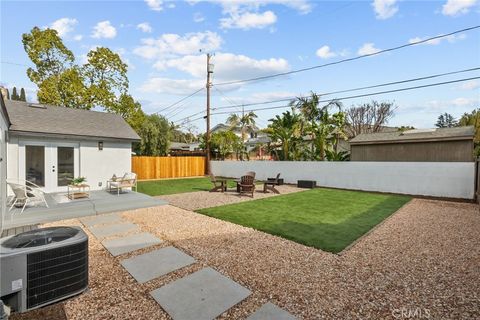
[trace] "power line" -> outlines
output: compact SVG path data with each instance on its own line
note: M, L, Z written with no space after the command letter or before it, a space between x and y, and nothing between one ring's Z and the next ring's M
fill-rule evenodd
M352 61L393 51L416 45L428 42L430 41L447 37L460 33L469 31L480 28L480 25L474 26L458 30L445 34L440 35L432 37L417 41L407 43L402 45L381 50L373 53L362 55L356 57L344 59L337 61L328 63L295 70L264 76L247 79L230 81L218 83L213 85L219 86L230 85L234 84L251 82L273 78L298 73L312 70L325 67L339 64Z
M480 70L480 67L471 68L455 71L437 74L398 81L391 82L374 85L367 86L330 92L322 93L318 96L324 96L336 94L363 90L393 85L411 82L424 80L462 73ZM241 106L250 106L268 104L282 102L290 101L297 97L290 97L286 98L253 103L248 103L240 105L236 105L224 106L214 108L215 110L235 108Z
M197 94L203 90L206 89L202 87L194 92L184 97L172 104L154 113L154 114L158 114L171 108L175 106L181 102Z
M454 80L436 83L424 85L403 88L390 90L371 93L359 95L349 96L331 99L325 100L320 100L321 103L330 102L337 100L339 101L357 98L372 96L390 93L405 91L437 86L455 83L480 79L480 75L476 77L473 77ZM245 110L245 112L256 111L279 109L290 107L290 105L281 105L283 106L278 106L261 108L257 108L253 109ZM231 112L215 112L211 114L213 115L227 114ZM198 118L192 119L189 121L195 121L203 118L202 116Z
M26 67L30 67L30 66L23 64L13 62L5 61L0 61L1 64L6 64L19 66Z

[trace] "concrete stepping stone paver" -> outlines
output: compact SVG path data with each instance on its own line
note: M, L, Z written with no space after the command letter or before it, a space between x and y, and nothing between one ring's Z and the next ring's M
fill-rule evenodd
M118 223L122 222L122 219L120 214L116 213L111 213L113 214L103 214L96 216L83 218L79 220L85 225L85 226L90 227L97 225L105 224Z
M190 320L208 320L213 319L243 300L251 294L249 290L211 268L208 267L166 285L155 290L150 293L153 297L160 305L173 319Z
M298 319L291 314L272 303L268 302L261 307L255 312L246 319L249 320L295 320Z
M139 227L135 224L128 222L121 222L123 223L119 223L97 226L91 227L89 228L92 233L99 239L101 239L112 236L117 235L123 234L131 231L138 230L139 230Z
M167 274L171 272L196 262L194 258L175 248L170 246L156 250L121 261L122 266L140 283L144 283L153 279Z
M113 256L117 256L126 253L152 246L158 244L162 242L160 239L149 233L140 233L126 236L121 238L106 240L103 241L102 244Z

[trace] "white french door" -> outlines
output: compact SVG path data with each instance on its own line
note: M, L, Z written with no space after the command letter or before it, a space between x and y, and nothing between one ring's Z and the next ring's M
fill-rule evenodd
M51 192L66 191L68 185L73 178L79 176L79 151L78 144L73 143L49 142L49 143L33 141L23 141L19 143L19 176L20 180L26 180L40 186L47 192Z

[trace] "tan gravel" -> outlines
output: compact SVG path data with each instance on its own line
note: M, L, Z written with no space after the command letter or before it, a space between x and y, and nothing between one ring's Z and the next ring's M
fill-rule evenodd
M335 255L261 232L171 206L142 209L124 213L125 218L140 225L142 230L153 233L165 240L164 245L172 244L196 258L198 263L171 274L151 281L143 285L137 284L118 263L126 255L114 258L91 235L90 240L90 292L63 303L67 319L162 319L168 317L149 295L150 290L209 265L253 291L251 296L221 316L224 319L243 319L267 301L272 302L303 319L349 319L353 318L392 319L404 312L416 313L432 319L480 319L480 221L479 206L472 204L414 199L381 225L341 255ZM79 224L75 219L56 224Z
M263 185L257 185L253 198L249 195L245 195L240 196L237 192L230 190L226 192L213 192L203 191L177 194L158 196L157 198L168 201L169 204L181 208L194 211L200 209L224 205L228 204L265 198L279 195L270 191L267 193L263 193ZM296 192L303 191L306 189L301 189L294 186L286 185L276 186L281 195Z

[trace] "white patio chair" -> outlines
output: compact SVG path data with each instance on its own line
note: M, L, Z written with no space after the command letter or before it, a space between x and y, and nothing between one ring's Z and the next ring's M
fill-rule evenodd
M134 173L125 173L123 177L108 181L108 191L116 190L117 191L117 195L118 197L121 191L122 193L122 189L127 188L135 189L136 192L137 190L137 175Z
M16 204L23 202L23 206L21 212L22 214L28 204L32 203L34 204L38 202L44 203L47 208L49 207L47 202L45 198L45 194L40 188L40 187L31 182L25 181L25 184L21 184L9 182L7 182L14 194L14 199L10 207L9 211L11 211Z

